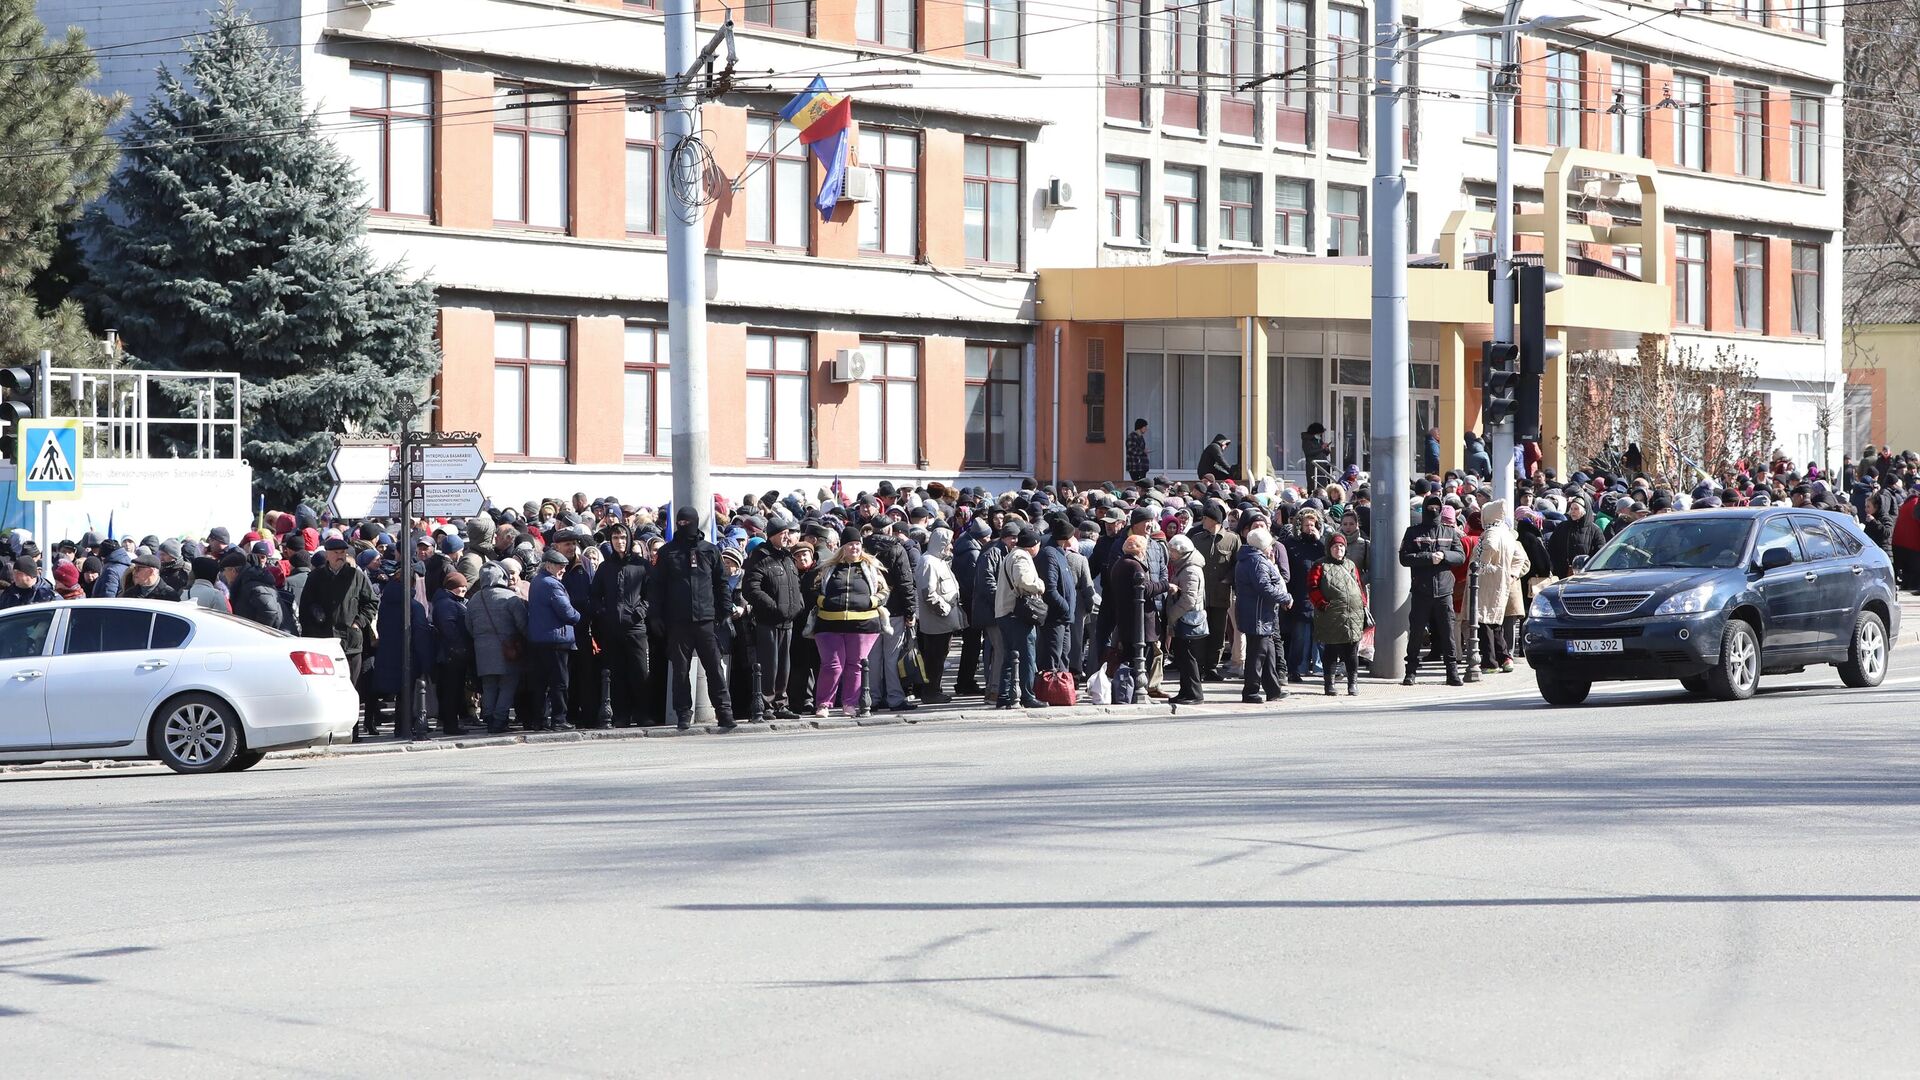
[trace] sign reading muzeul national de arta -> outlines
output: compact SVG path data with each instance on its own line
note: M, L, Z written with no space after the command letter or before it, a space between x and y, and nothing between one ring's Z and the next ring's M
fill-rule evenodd
M24 502L80 498L82 490L81 422L75 419L27 419L17 423L20 443L17 458L17 497Z

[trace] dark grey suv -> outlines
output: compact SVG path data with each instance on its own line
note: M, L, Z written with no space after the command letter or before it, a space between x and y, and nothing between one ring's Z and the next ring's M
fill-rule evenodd
M1526 622L1524 649L1542 695L1552 705L1575 705L1585 700L1594 681L1677 679L1689 690L1733 701L1752 696L1762 674L1794 673L1816 664L1833 664L1848 687L1876 687L1885 678L1900 612L1890 560L1850 519L1818 510L1772 507L1659 514L1634 523L1602 547L1572 576L1537 593Z

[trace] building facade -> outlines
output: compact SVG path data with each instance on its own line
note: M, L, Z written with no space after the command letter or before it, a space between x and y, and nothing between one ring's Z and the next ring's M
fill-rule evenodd
M1040 271L1285 258L1299 300L1360 281L1370 249L1370 6L1325 0L1159 4L1135 0L760 0L738 10L735 84L704 110L700 127L716 176L704 206L715 480L721 492L969 474L988 486L1019 476L1118 477L1126 427L1137 414L1155 419L1156 464L1178 472L1218 430L1290 470L1296 430L1319 419L1363 466L1369 419L1365 320L1283 302L1195 322L1167 318L1166 297L1049 309ZM491 496L512 501L565 488L654 499L669 487L663 215L658 114L665 37L659 9L622 0L252 0L246 5L292 59L322 120L368 177L374 248L439 283L444 353L437 426L485 432ZM1570 271L1668 287L1675 342L1751 356L1783 447L1800 459L1818 456L1822 403L1837 402L1842 363L1825 318L1839 301L1841 8L1754 4L1592 11L1596 21L1522 42L1515 170L1522 210L1540 215L1552 151L1572 147L1647 162L1667 207L1659 236L1623 244L1646 217L1635 187L1601 168L1573 177L1560 230ZM1479 216L1493 206L1492 38L1464 36L1415 53L1405 129L1410 249L1459 270L1441 242L1491 249ZM160 39L204 26L203 3L42 2L48 25L82 25L101 54L104 88L146 96ZM815 73L852 98L864 197L822 220L808 208L820 171L773 115ZM1412 418L1445 431L1444 463L1458 463L1458 431L1479 427L1477 380L1459 346L1484 336L1485 309L1433 312L1446 332L1416 337ZM1601 288L1555 300L1572 347L1620 345L1600 329L1646 321L1568 306ZM1498 22L1493 6L1411 4L1410 25L1439 32ZM833 381L842 349L866 354L867 380ZM1259 318L1258 357L1244 321ZM1544 227L1519 239L1538 253Z

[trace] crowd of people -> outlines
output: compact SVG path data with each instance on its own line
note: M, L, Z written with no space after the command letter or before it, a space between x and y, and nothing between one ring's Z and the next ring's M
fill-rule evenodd
M693 671L702 671L718 726L840 713L856 717L975 697L998 709L1038 709L1080 701L1201 703L1218 680L1238 680L1240 701L1270 703L1315 678L1324 695L1353 694L1371 653L1371 493L1357 469L1308 488L1267 477L1248 486L1234 477L1223 435L1193 481L1133 476L1129 482L996 492L939 483L877 487L854 495L792 491L716 500L711 516L576 494L454 520L327 522L308 506L264 514L253 530L213 529L200 539L79 537L43 548L19 529L0 539L11 573L0 608L65 599L125 597L196 604L294 634L339 640L365 705L359 736L427 737L430 719L448 733L693 723ZM1432 662L1457 686L1468 639L1486 673L1510 672L1532 595L1643 515L1776 501L1849 515L1894 557L1903 587L1920 591L1920 457L1871 448L1831 480L1779 458L1676 489L1625 469L1556 475L1531 464L1512 507L1470 470L1426 474L1406 493L1414 522L1393 542L1413 581L1405 683ZM395 704L430 690L432 706L403 731ZM401 559L413 560L413 595L402 587ZM409 606L413 664L401 662ZM1128 445L1129 473L1145 454Z

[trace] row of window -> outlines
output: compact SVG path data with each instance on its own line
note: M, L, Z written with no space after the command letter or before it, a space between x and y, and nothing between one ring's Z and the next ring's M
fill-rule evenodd
M1636 156L1647 156L1649 122L1654 110L1672 109L1672 159L1677 166L1818 187L1823 185L1823 100L1816 96L1790 93L1788 176L1769 175L1766 162L1767 102L1783 92L1758 85L1735 83L1727 100L1710 100L1707 76L1680 72L1653 97L1646 64L1620 59L1610 60L1608 101L1588 101L1584 96L1586 55L1576 50L1553 49L1545 57L1545 141L1552 146L1586 146ZM1498 44L1492 37L1478 37L1477 90L1481 96L1476 112L1478 133L1491 137L1497 123L1492 88L1498 78ZM1582 114L1597 111L1609 114L1611 146L1590 146L1583 137ZM1709 128L1732 131L1732 161L1711 160Z
M1325 35L1315 39L1311 0L1269 0L1275 23L1269 28L1261 19L1262 0L1224 0L1219 5L1171 2L1153 12L1140 0L1105 0L1105 96L1107 117L1137 123L1146 121L1149 86L1163 86L1161 124L1172 129L1201 130L1204 121L1203 90L1218 90L1221 133L1250 138L1258 135L1257 93L1269 92L1275 101L1274 136L1278 141L1306 146L1312 139L1310 100L1316 93L1326 101L1328 144L1335 150L1360 154L1364 145L1368 30L1364 7L1335 3L1327 5ZM1155 36L1166 38L1165 78L1153 79ZM1268 71L1291 73L1276 86L1257 90L1247 84ZM1308 60L1315 50L1325 59L1318 66Z
M1743 331L1818 337L1822 332L1822 249L1817 243L1792 243L1789 272L1791 301L1788 328L1770 325L1768 286L1769 272L1778 273L1781 268L1769 266L1767 241L1761 237L1734 235L1731 279L1734 287L1733 327ZM1675 326L1707 328L1711 306L1710 244L1708 232L1681 228L1676 232L1673 285Z
M1020 0L924 0L928 3L951 4L957 2L963 6L964 54L974 59L1016 65L1022 62L1022 5ZM915 0L855 0L854 27L857 42L907 50L919 50L922 33ZM736 16L746 25L810 36L818 35L815 0L747 0ZM629 8L660 11L665 6L656 0L625 0Z
M1161 244L1170 249L1202 250L1212 244L1228 248L1256 248L1268 246L1301 252L1315 251L1314 183L1308 179L1286 176L1271 177L1271 233L1263 239L1262 175L1224 170L1217 172L1211 235L1205 206L1206 171L1199 166L1164 164L1160 174ZM1121 246L1149 244L1149 162L1112 156L1105 161L1104 201L1105 239ZM1336 256L1364 255L1367 249L1366 190L1360 187L1328 184L1325 189L1324 252ZM1411 208L1409 234L1413 235Z
M428 74L356 66L351 72L353 124L345 129L344 146L364 177L374 211L395 216L429 218L433 215L433 84ZM572 225L569 166L573 103L568 93L503 82L496 84L493 126L493 217L498 225L565 232ZM741 195L748 245L801 250L811 247L816 218L810 159L791 127L772 114L748 115L746 167ZM921 133L917 130L862 126L854 147L853 162L875 170L873 200L859 212L862 252L917 261L923 250L920 227ZM1021 262L1022 145L970 138L965 142L962 216L966 259L975 264L1016 267ZM625 119L625 217L628 234L658 236L662 212L657 180L661 151L656 115L629 109Z
M493 454L497 459L568 460L571 368L567 322L503 318L495 321ZM817 463L813 443L814 338L805 334L754 331L747 334L745 350L745 412L741 429L746 461L804 467ZM889 338L861 341L870 361L867 379L857 384L860 422L859 459L866 464L918 467L923 451L921 341ZM1017 346L968 343L964 353L965 468L1020 468L1024 443L1023 351ZM671 454L671 376L665 327L635 323L625 329L622 435L624 456L634 459L665 458Z

